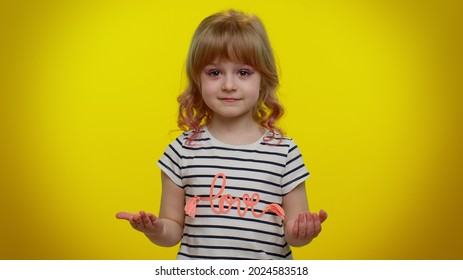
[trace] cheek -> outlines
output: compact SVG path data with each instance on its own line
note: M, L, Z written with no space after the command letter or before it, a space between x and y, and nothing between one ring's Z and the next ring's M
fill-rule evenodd
M246 90L248 92L249 96L251 96L257 100L259 98L260 92L260 83L256 82L252 84L249 84Z
M262 80L260 76L257 76L249 85L249 90L255 92L255 94L259 95L260 89L261 91L261 86Z
M202 95L211 95L213 91L211 86L206 84L203 84L201 88Z
M206 105L207 107L211 107L215 99L216 93L215 87L209 83L203 83L201 86L201 96L203 101Z
M209 96L215 93L216 88L213 83L209 82L206 81L201 84L201 92L203 96Z

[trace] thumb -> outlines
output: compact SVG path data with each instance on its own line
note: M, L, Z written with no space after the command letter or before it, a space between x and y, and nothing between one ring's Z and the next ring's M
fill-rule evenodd
M133 214L128 212L119 212L116 214L116 218L118 219L122 219L129 220L132 216L133 218Z
M322 209L321 209L319 214L320 220L321 224L322 223L326 220L328 216L327 212L326 212Z

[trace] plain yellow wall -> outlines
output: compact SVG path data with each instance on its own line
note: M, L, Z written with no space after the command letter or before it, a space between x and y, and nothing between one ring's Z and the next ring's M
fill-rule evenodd
M125 223L114 218L116 211L159 210L160 172L155 163L176 134L176 97L185 85L184 64L190 39L196 27L204 17L221 10L234 8L257 14L266 26L281 68L280 98L288 112L280 124L299 145L312 176L307 183L311 210L326 209L330 215L319 238L307 247L293 250L296 259L463 259L462 191L462 74L461 1L247 1L243 0L223 1L18 1L9 0L0 2L0 106L1 134L0 259L174 259L177 248L158 248Z

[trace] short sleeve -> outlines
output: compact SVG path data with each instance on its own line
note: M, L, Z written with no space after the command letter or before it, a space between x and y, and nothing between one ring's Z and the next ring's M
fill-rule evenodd
M307 169L305 165L303 160L302 155L298 147L292 139L290 143L287 156L285 168L282 177L282 194L284 195L288 193L301 183L310 177L310 174Z
M160 159L158 160L157 164L163 172L167 174L170 179L178 186L183 187L182 174L182 154L183 146L179 136L178 138L168 145Z

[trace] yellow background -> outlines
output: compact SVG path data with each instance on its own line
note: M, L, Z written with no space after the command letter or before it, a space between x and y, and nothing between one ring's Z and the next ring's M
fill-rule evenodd
M123 221L114 219L116 211L159 210L160 172L155 163L176 134L176 95L185 87L184 64L190 39L198 23L209 14L229 8L241 9L259 15L267 28L281 68L280 98L288 111L280 125L300 146L312 176L307 183L311 210L324 208L330 215L319 238L307 247L293 250L296 259L463 259L462 193L462 45L462 9L460 1L280 1L68 1L0 1L0 112L1 130L0 259L174 259L177 248L158 248Z

